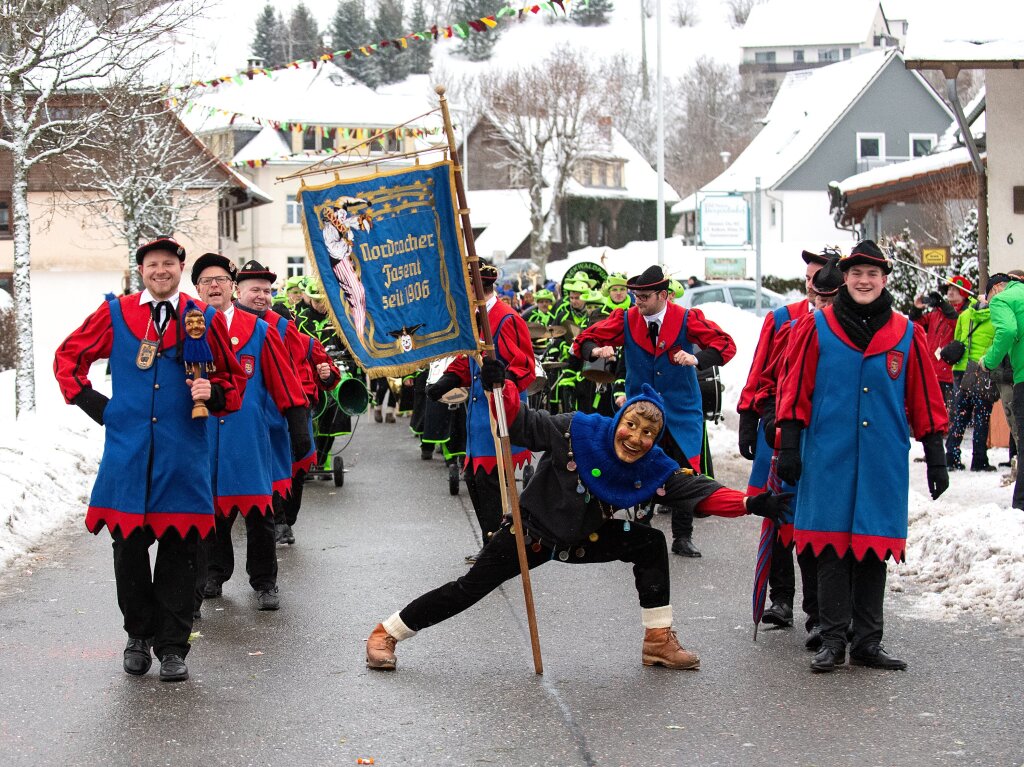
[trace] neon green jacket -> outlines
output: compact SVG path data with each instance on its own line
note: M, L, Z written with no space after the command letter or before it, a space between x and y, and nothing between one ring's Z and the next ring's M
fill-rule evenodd
M1024 283L1011 281L1003 291L994 296L990 304L990 320L994 327L994 337L991 345L983 358L983 363L987 369L993 370L997 368L1005 356L1009 353L1015 384L1024 382Z
M990 319L990 308L977 309L977 299L971 297L968 307L962 311L958 317L954 333L954 339L964 343L966 350L962 358L952 366L953 371L964 371L969 361L979 361L991 345L995 334L995 328Z

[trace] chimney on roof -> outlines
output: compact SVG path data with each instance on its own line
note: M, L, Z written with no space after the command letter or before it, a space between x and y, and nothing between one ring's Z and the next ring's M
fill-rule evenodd
M261 57L253 55L247 59L247 70L263 69L265 66L265 62Z
M599 131L602 138L610 144L611 138L612 118L609 116L601 116L598 120Z

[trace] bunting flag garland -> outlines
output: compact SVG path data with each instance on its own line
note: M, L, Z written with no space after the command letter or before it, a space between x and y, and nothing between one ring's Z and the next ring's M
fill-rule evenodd
M566 15L571 2L581 2L583 7L589 6L589 0L548 0L517 9L510 6L504 6L493 15L443 26L433 25L430 30L409 33L393 40L385 40L349 49L326 53L314 59L298 59L276 68L252 68L236 74L217 77L206 80L197 80L177 87L177 91L187 91L196 88L216 88L231 84L241 84L258 76L273 77L274 72L286 69L298 69L306 65L316 68L320 63L337 59L352 60L357 52L368 57L381 50L393 47L401 51L407 49L410 42L432 42L442 39L467 39L471 31L477 33L484 33L497 27L500 19L521 20L528 14L536 15L543 11L556 14L560 11Z

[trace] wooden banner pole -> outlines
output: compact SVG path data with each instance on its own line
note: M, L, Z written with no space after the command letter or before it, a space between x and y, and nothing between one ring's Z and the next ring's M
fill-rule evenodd
M512 460L508 426L502 402L502 387L496 387L489 393L488 404L495 403L489 414L498 436L499 449L497 459L504 511L512 516L515 541L523 588L535 669L536 674L543 674L543 668L533 596L525 545L525 538L515 478L515 467ZM480 349L481 355L495 358L494 341L487 313L482 282L462 174L462 170L452 125L444 86L436 86L435 91L439 97L444 126L454 167L454 176L462 233L475 296L475 308L479 327L483 336L483 343Z

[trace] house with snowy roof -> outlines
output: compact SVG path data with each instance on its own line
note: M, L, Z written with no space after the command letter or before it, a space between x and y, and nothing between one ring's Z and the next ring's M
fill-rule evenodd
M953 120L929 154L893 164L876 167L829 184L830 207L837 228L854 231L858 237L879 240L886 235L896 235L906 227L918 243L949 247L953 235L970 209L977 206L978 185L967 141L971 140L979 150L982 163L987 162L986 141L985 89L983 87L963 109L970 136L966 138L957 120Z
M769 97L773 96L788 73L827 65L886 48L901 47L906 33L907 24L903 10L896 10L896 17L887 16L886 11L890 6L900 7L897 0L882 3L877 0L844 0L840 2L823 2L819 0L769 0L752 8L740 35L742 54L740 72L746 91Z
M566 189L566 199L557 213L550 261L563 259L569 251L589 246L619 248L633 241L656 239L657 173L639 152L611 123L610 119L604 118L599 121L599 144L583 154ZM524 181L507 161L508 149L491 116L482 116L469 132L464 162L468 198L478 254L498 261L529 258L531 226L528 193ZM679 195L667 184L664 191L666 205L679 201ZM545 206L550 202L550 188L543 189Z
M297 195L304 178L299 175L316 169L323 172L304 177L312 185L329 182L333 176L360 177L384 169L412 164L415 160L395 156L444 142L440 116L431 113L437 102L426 76L409 77L406 82L374 90L360 83L329 61L316 66L285 69L208 89L193 100L184 118L200 138L237 172L271 195L269 204L238 218L236 226L238 262L256 259L283 277L310 273ZM365 163L357 168L337 168L342 164L353 161Z
M837 233L829 209L828 184L861 171L928 154L953 117L937 92L916 72L908 71L897 48L861 55L826 67L788 73L756 137L723 173L672 209L683 217L678 228L686 243L701 247L698 211L702 199L709 194L745 194L753 211L760 210L762 272L791 278L802 272L803 263L798 257L802 249L819 250L840 240L851 242L854 235ZM715 251L718 256L747 257L747 274L755 273L753 255L749 250Z

